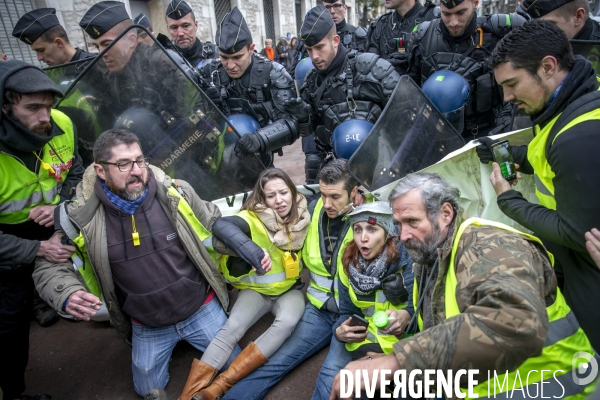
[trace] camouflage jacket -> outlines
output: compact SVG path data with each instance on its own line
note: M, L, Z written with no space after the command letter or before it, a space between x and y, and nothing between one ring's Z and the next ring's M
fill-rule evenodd
M461 314L445 319L445 285L452 247L451 240L438 250L439 260L439 272L431 300L434 324L430 329L400 341L394 345L394 351L401 368L407 370L407 375L414 369L439 369L443 370L478 369L477 381L483 382L496 370L498 374L514 370L529 357L540 355L546 338L549 325L546 306L554 302L556 295L556 279L545 249L537 243L525 239L520 235L488 226L477 227L470 225L461 236L455 259L457 281L456 298ZM420 281L424 266L414 263L415 289ZM458 217L448 237L454 237L457 229L463 221Z

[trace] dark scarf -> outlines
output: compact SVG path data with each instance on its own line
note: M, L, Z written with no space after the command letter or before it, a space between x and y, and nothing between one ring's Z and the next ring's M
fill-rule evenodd
M39 151L43 147L53 138L58 135L64 133L61 128L56 125L52 119L51 122L51 128L47 136L42 136L29 130L15 119L3 113L1 122L0 137L0 141L9 146L20 151L27 152Z
M346 21L344 18L342 21L336 24L336 28L337 32L342 32L343 30L346 26Z
M318 71L319 77L324 79L331 71L336 73L342 68L343 68L347 53L348 52L345 46L341 43L339 43L338 50L336 55L333 60L331 64L327 69L322 71Z
M569 103L587 93L596 90L598 86L595 72L590 62L581 56L576 55L574 64L569 74L565 79L560 90L550 104L540 113L531 117L533 125L541 125L542 127L565 109Z
M145 191L137 200L133 201L129 201L122 198L108 189L106 185L105 181L101 180L102 189L109 200L124 213L132 215L142 203L146 197L149 191L149 187L147 184Z
M453 44L459 43L463 41L471 36L475 33L477 26L477 15L474 13L470 23L466 28L462 35L456 37L452 36L443 22L444 21L440 22L441 31L444 38L446 40Z
M387 261L387 249L385 246L383 250L379 255L379 256L370 262L364 259L361 253L358 257L359 259L360 269L352 262L349 263L348 270L350 283L357 294L362 295L368 295L381 288L381 280L388 275L388 269L389 265Z

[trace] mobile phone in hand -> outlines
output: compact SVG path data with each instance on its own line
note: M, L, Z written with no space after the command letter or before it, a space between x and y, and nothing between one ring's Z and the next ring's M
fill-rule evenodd
M516 169L512 155L509 148L509 142L506 140L495 143L492 146L492 153L494 161L499 164L502 176L502 177L508 181L512 181L517 179Z
M370 323L363 318L355 314L352 315L349 325L352 326L360 326L365 328L365 331Z

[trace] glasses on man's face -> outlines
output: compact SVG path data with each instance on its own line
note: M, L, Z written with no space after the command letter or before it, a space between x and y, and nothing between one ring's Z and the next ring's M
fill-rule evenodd
M123 161L115 163L104 161L99 162L99 164L116 165L121 172L128 172L132 170L134 163L140 168L148 168L150 157L140 158L136 160L132 161Z
M336 4L329 5L325 5L325 8L329 11L331 11L332 8L336 10L338 10L342 8L343 6L343 4L339 3L334 3Z

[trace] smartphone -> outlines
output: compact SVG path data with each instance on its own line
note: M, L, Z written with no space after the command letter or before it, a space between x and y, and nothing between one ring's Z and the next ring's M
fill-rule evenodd
M511 181L517 179L517 174L516 169L513 158L510 152L509 147L509 141L505 140L496 143L492 145L492 153L494 161L498 163L501 171L502 177L508 181Z
M366 330L369 324L365 319L355 314L352 315L349 326L361 326L365 328L365 330Z

